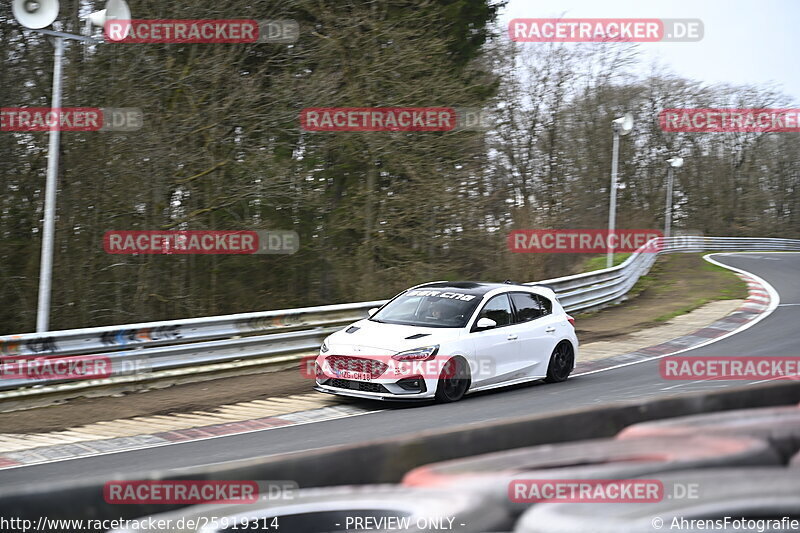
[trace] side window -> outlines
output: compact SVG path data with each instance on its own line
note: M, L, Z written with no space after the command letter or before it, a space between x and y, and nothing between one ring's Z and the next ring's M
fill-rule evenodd
M545 308L543 302L539 299L537 295L529 293L513 293L510 295L517 313L517 322L527 322L541 317L548 313Z
M536 297L539 301L542 307L543 313L545 315L552 313L552 304L551 300L546 297L540 295L536 295Z
M477 319L484 318L488 318L494 320L498 326L503 326L511 324L512 320L512 311L510 303L506 294L501 294L490 299L481 311Z

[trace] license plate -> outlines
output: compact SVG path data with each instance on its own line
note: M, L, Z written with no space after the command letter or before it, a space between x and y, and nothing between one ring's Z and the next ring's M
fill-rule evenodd
M339 373L339 377L346 379L362 381L372 381L372 377L369 373L349 371L347 370L340 370Z

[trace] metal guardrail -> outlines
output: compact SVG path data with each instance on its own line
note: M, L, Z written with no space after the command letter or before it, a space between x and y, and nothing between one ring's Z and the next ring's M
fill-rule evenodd
M71 381L35 378L0 379L0 400L55 391L59 385L71 389L96 387L109 384L114 378L124 377L126 381L145 381L159 378L165 370L184 369L183 373L208 372L207 365L255 358L287 362L287 354L297 360L303 355L315 351L323 339L341 326L367 316L367 310L386 302L375 301L189 319L48 332L44 334L26 334L0 337L0 357L7 362L13 360L64 358L79 355L98 354L111 360L111 378ZM778 251L800 250L800 240L788 239L687 236L655 239L633 253L620 266L532 283L527 285L546 285L553 289L567 312L584 312L621 301L641 277L649 271L659 253L739 250Z
M569 312L586 312L603 306L621 301L643 275L648 273L658 254L666 253L739 250L778 251L787 251L800 250L800 240L791 239L685 236L654 239L632 254L621 264L611 268L531 283L529 285L547 285L555 291L562 305Z
M649 270L655 260L656 254L652 252L636 252L618 266L588 273L551 279L529 285L546 285L555 291L563 307L569 312L587 311L594 308L615 302L624 297L639 278Z

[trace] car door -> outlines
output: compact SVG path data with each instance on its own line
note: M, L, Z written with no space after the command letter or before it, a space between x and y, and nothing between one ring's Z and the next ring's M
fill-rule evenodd
M516 351L512 357L518 367L529 377L542 377L546 375L549 359L557 343L557 321L552 312L552 302L540 295L527 292L514 292L509 295L515 311L515 324L510 328L518 337L518 341L515 345Z
M511 329L514 324L513 308L507 294L503 293L490 298L479 311L472 323L470 335L473 342L474 357L470 364L473 376L473 387L485 386L504 381L517 369L513 359L516 352L515 346L517 339ZM474 325L482 318L490 318L496 322L497 326L489 329L478 331Z

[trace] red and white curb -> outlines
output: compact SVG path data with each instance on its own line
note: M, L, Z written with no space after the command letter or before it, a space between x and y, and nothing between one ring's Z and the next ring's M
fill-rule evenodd
M170 416L150 417L138 417L132 420L125 419L99 423L79 428L44 434L11 436L7 434L0 437L0 446L20 448L20 444L25 445L26 441L32 443L32 447L0 453L0 470L5 469L155 447L214 438L336 419L370 413L375 411L348 404L342 404L304 410L297 404L297 411L276 415L224 422L225 413L208 413L207 417L178 413ZM101 435L93 434L89 427L104 426L106 435L119 428L121 434L126 429L135 431L137 422L141 429L140 434L128 435L112 438L105 438ZM331 403L331 398L311 392L308 397L319 398L321 403ZM157 417L157 423L165 430L148 433L144 428L152 428ZM191 427L186 427L186 419L196 417L197 423ZM202 419L213 420L217 416L220 423L202 424ZM246 404L236 404L219 408L230 410ZM36 446L49 441L53 443ZM250 411L255 413L252 407L247 407ZM292 408L286 405L288 412Z
M703 259L713 264L731 270L747 284L748 296L739 308L732 313L715 322L688 335L682 336L660 344L609 358L577 364L573 377L587 375L675 355L713 343L750 328L771 314L780 304L779 294L768 282L753 274L740 269L723 264L715 260L708 254Z

